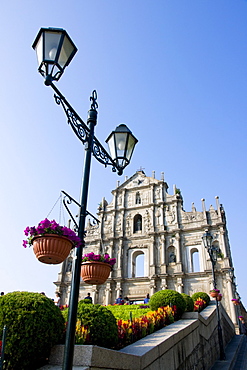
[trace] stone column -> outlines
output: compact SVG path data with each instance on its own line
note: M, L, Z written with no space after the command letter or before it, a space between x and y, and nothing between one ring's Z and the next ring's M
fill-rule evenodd
M164 265L166 261L165 260L165 239L164 235L161 235L160 238L161 246L162 244L160 251L160 264L163 265Z
M151 245L149 249L150 256L149 257L150 262L149 275L152 276L155 274L155 269L154 256L155 244L156 240L155 242L155 237L153 236L152 244Z
M117 277L120 278L122 277L123 269L124 265L123 267L123 240L121 239L120 238L118 242L117 257L116 255L117 263Z
M202 206L203 218L206 226L208 224L206 211L205 200L204 198L201 199L202 203Z
M150 283L150 290L151 296L156 292L156 288L157 288L155 284L155 280L151 280Z
M116 289L116 298L120 297L118 296L122 294L122 289L121 282L117 282ZM114 301L113 303L115 303Z
M230 315L232 320L235 325L238 325L238 317L236 310L237 312L238 307L233 304L231 300L236 297L233 296L232 283L232 281L229 275L226 280L227 289L228 297L230 308Z
M227 253L225 241L225 231L223 227L222 226L219 228L220 232L220 248L225 258L228 257L229 257Z
M167 283L166 278L161 278L161 290L163 290L167 289Z
M114 302L111 302L111 292L110 283L107 283L107 285L105 291L105 304L106 306Z
M94 289L93 287L92 296L92 300L93 304L97 304L98 302L98 288L97 285Z
M180 293L183 293L183 279L179 277L177 279L177 284L176 282L177 287L177 291Z
M181 257L180 242L180 234L178 231L175 236L175 240L176 252L177 252L176 255L176 261L177 263L181 263Z

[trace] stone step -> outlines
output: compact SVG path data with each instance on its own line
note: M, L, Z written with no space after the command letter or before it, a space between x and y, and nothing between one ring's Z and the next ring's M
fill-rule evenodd
M217 360L211 369L212 370L229 370L233 369L234 366L238 355L242 345L244 339L245 339L243 335L235 335L225 348L225 353L226 357L225 361Z
M62 366L56 365L46 365L41 368L38 370L62 370ZM72 369L75 370L89 370L89 367L75 366L74 365Z

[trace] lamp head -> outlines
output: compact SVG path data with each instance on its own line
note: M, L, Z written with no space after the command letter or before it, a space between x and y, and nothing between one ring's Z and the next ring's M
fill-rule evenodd
M41 28L32 46L34 50L36 50L38 62L38 70L45 79L45 84L49 85L53 80L58 81L65 69L69 64L72 59L77 51L77 49L75 45L65 30L58 28Z
M123 170L130 162L135 146L138 141L131 132L125 124L120 124L109 136L106 140L106 143L108 143L110 154L118 170L118 174L122 174Z
M212 246L212 242L213 238L209 231L207 230L206 230L202 237L204 245L204 247L208 250L210 250Z

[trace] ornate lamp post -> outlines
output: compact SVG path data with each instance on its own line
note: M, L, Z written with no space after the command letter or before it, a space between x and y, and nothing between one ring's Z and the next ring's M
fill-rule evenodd
M85 157L79 219L78 234L82 241L82 245L76 249L76 257L73 262L70 300L69 303L69 312L64 354L63 370L71 370L73 363L74 346L77 310L80 284L80 274L83 248L84 244L85 220L87 213L87 203L89 183L91 160L92 155L101 163L106 166L108 165L112 166L112 171L117 172L120 176L123 172L123 169L129 164L135 146L138 141L132 134L126 125L122 124L115 129L110 135L107 140L111 154L108 153L94 135L94 128L97 123L97 92L94 90L90 98L91 102L91 107L88 112L87 126L66 99L52 82L58 81L75 54L78 50L65 30L54 28L41 28L33 44L33 48L36 49L39 67L38 70L45 79L44 83L55 91L54 97L56 103L62 106L67 117L68 122L76 135L85 146Z
M217 253L219 252L218 247L212 244L213 237L212 236L208 230L207 229L202 238L204 245L209 255L211 262L212 266L212 270L213 284L215 290L217 286L215 275L215 267L217 260ZM217 321L218 319L218 336L220 351L220 360L225 360L225 356L223 343L222 330L220 321L219 304L218 300L216 298Z

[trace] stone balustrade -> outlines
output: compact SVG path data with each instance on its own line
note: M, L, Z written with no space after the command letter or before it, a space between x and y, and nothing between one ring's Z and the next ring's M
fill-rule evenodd
M76 345L74 356L74 369L107 370L113 369L130 370L158 370L165 369L174 370L179 368L184 370L195 369L209 369L219 357L219 349L217 325L217 318L215 302L211 302L209 306L200 313L185 313L182 319L128 346L118 351L108 349L91 345ZM224 348L235 334L235 327L221 304L220 309ZM57 345L52 350L50 358L50 364L42 368L43 370L48 369L61 369L64 347L63 345Z

